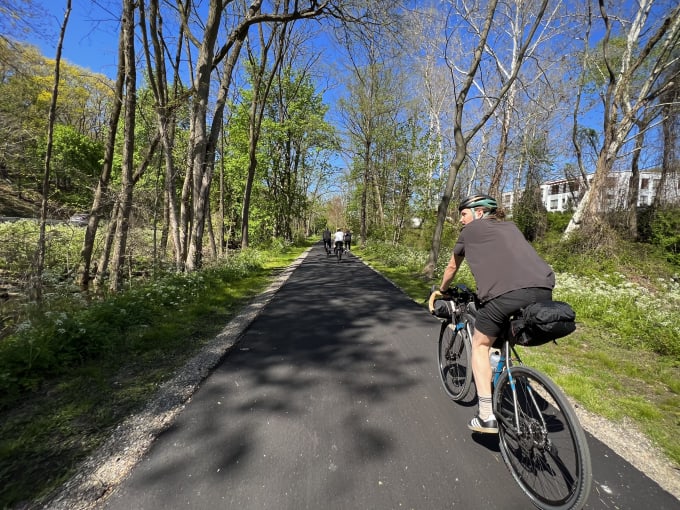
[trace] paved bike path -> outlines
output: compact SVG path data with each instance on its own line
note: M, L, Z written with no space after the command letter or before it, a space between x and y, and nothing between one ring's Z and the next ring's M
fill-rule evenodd
M522 509L531 507L502 462L496 436L471 435L465 425L475 409L456 405L443 392L436 371L436 345L439 322L379 275L350 254L340 263L328 257L319 243L312 250L243 335L236 346L203 383L171 426L155 440L150 450L103 505L108 509L324 509ZM593 489L586 508L597 509L679 508L680 502L589 434L594 474Z

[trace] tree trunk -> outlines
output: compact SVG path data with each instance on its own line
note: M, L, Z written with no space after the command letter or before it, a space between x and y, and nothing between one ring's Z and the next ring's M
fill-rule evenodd
M680 131L680 80L677 80L671 90L670 90L659 99L663 105L662 112L663 153L660 179L656 188L652 207L656 210L665 204L672 200L677 200L678 196L677 192L672 194L666 190L666 183L671 175L677 177L680 170L678 160L678 139ZM680 67L680 64L676 64L675 68Z
M241 248L246 249L249 245L249 221L250 203L257 164L256 146L258 136L252 123L254 119L253 116L256 110L256 100L254 96L251 108L251 123L249 135L249 163L247 171L247 179L244 194L242 212L241 216L242 220L241 231Z
M79 285L82 290L87 290L90 282L91 264L95 241L100 219L103 215L109 192L109 183L114 159L117 128L122 108L125 73L124 42L124 32L121 26L118 50L118 67L114 93L114 99L113 108L108 123L108 132L102 169L94 196L87 227L85 233L85 237L80 256L81 262L78 273ZM97 269L101 271L101 263Z
M645 138L645 132L646 126L639 125L635 138L635 148L632 156L631 167L631 175L629 179L626 204L625 219L625 226L627 230L629 239L635 241L638 239L637 213L637 206L639 198L640 175L639 166L639 161Z
M175 187L176 183L176 171L173 154L173 150L175 140L176 106L172 107L171 102L177 105L182 104L179 95L179 68L184 34L182 25L180 25L179 41L173 67L173 79L172 100L167 86L168 82L164 54L165 43L162 32L162 23L157 23L161 20L158 0L151 0L149 6L149 31L146 30L143 2L140 2L140 13L142 13L140 25L143 38L143 48L146 59L150 86L155 98L155 111L165 162L165 177L164 181L165 211L164 237L166 240L168 231L173 238L175 268L178 272L182 270L184 262L181 246L177 199ZM153 59L152 61L150 45L153 49ZM147 39L150 34L151 46ZM164 249L168 243L162 243Z
M134 35L135 21L134 17L136 0L124 0L122 24L124 32L125 76L125 100L124 133L121 172L121 186L120 203L113 248L111 274L109 285L110 291L117 292L121 288L123 276L122 272L125 260L129 222L132 207L133 193L133 174L135 139L136 100L136 69Z
M644 47L639 48L639 37L644 28L649 12L650 0L644 0L639 3L635 18L630 25L626 40L626 47L620 59L620 68L614 69L609 58L609 46L612 27L606 9L604 1L600 0L600 10L606 29L603 41L603 54L608 76L607 88L604 94L604 120L603 124L604 140L597 159L595 174L589 188L582 198L565 232L564 237L568 236L583 224L595 227L600 220L600 215L608 206L601 198L606 195L607 179L611 172L618 153L641 111L671 86L673 75L669 76L668 81L659 83L659 77L665 67L661 62L649 62L649 58L664 58L666 53L662 48L668 49L680 32L680 5L674 7L660 25L658 30L646 43ZM636 97L632 97L630 84L639 72L643 64L648 64L649 76L644 79L635 93Z
M369 136L364 143L364 156L363 154L364 164L363 187L361 197L360 226L361 247L364 248L367 240L367 217L368 197L368 193L370 182L370 169L372 156L371 154L372 142ZM366 132L370 134L370 130Z
M502 111L501 133L494 170L489 187L489 195L500 198L501 191L500 186L503 175L504 163L508 148L508 142L510 130L511 116L514 109L514 95L516 92L516 87L512 86L509 90L505 106Z
M253 64L253 98L251 104L249 123L249 161L248 174L243 203L241 234L241 248L247 248L249 241L249 210L252 191L257 165L257 145L259 140L266 101L269 95L273 81L276 75L276 71L282 63L285 48L281 46L277 48L271 71L267 69L269 50L281 28L273 28L269 37L265 42L261 26L260 31L260 54L259 61L253 56L251 47L248 46L249 57L252 64L258 63L257 67Z
M119 199L117 197L110 212L109 223L105 235L101 253L97 265L97 269L94 281L95 287L100 288L108 275L108 268L110 261L111 250L113 245L113 241L116 232L119 204Z
M48 116L47 143L44 164L44 173L43 177L39 235L35 267L30 289L33 299L38 302L42 302L42 278L44 267L46 244L46 224L48 208L51 157L53 146L53 135L59 87L61 56L64 37L71 9L71 0L67 0L66 8L56 51L54 71L54 81Z
M182 196L181 220L183 232L181 242L186 248L185 268L190 271L200 267L202 254L203 214L205 203L205 198L200 196L200 189L205 176L208 139L207 117L215 43L219 32L223 6L223 2L219 0L212 0L210 4L208 15L203 34L203 38L197 61L193 86L194 94L191 106L190 123L190 149L187 174L185 178ZM187 235L189 231L189 216L191 212L191 219L190 237Z
M450 166L447 180L444 192L440 201L437 212L437 219L427 262L422 272L428 278L432 278L435 270L441 245L441 240L450 202L453 192L455 182L459 171L464 162L466 153L467 142L462 133L460 125L454 126L454 135L456 150L456 155Z

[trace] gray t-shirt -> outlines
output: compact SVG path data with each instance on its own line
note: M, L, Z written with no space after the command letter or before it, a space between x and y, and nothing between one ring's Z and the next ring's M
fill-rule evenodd
M456 255L464 256L468 262L477 285L477 293L482 303L513 290L536 287L553 289L555 284L555 276L551 267L541 258L513 222L505 221L498 221L494 219L477 219L467 224L463 229L453 250Z

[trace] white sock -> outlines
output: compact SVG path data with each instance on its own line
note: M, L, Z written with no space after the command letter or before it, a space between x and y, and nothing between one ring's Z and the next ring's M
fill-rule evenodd
M492 407L492 396L486 396L478 395L479 409L479 413L477 414L486 422L488 418L493 416Z

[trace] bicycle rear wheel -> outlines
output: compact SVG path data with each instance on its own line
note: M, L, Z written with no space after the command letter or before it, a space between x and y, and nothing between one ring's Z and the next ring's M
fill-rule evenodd
M530 367L516 366L502 374L493 394L494 411L499 423L499 441L502 457L517 483L535 506L542 509L567 510L582 508L588 498L592 481L591 459L585 435L572 407L560 389L546 376ZM516 392L516 400L512 388L513 381Z
M455 401L463 401L471 395L474 396L472 389L472 369L470 364L471 342L467 325L461 329L456 330L456 324L443 324L439 335L438 362L439 374L445 391L449 397Z

